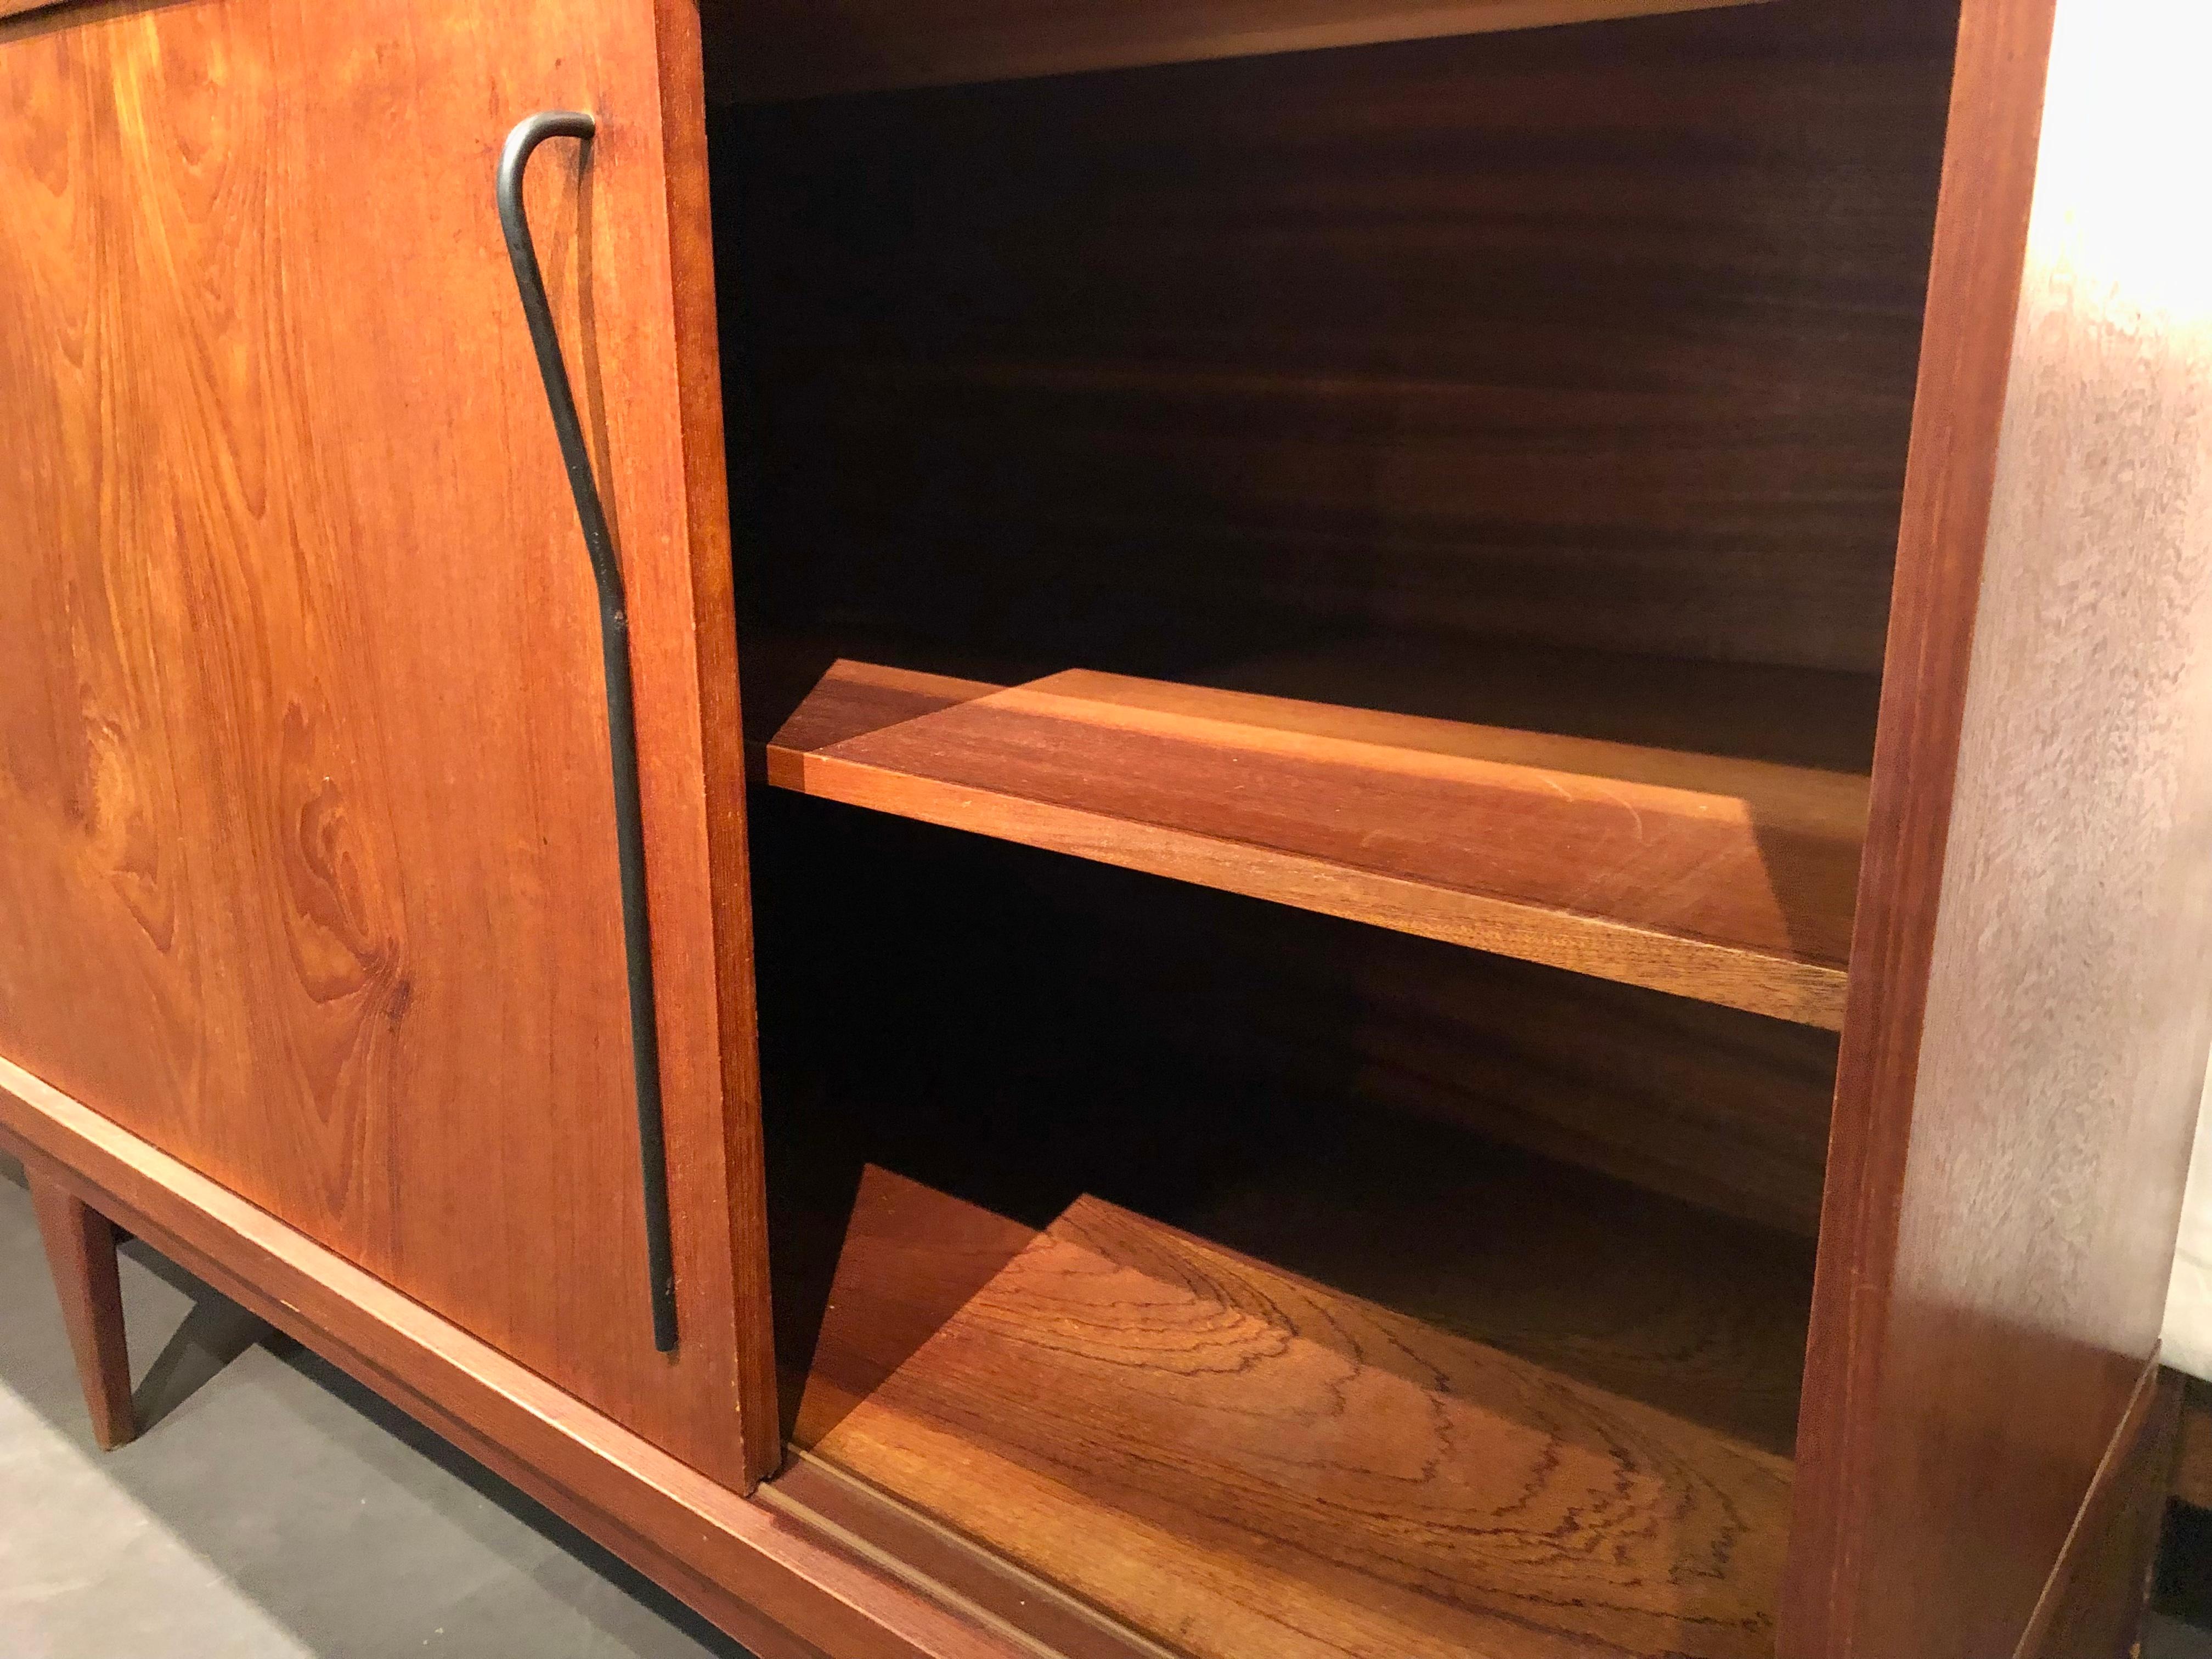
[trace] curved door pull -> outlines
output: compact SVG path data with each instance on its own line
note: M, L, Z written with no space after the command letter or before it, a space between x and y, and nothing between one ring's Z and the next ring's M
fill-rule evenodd
M522 186L531 155L547 137L592 138L597 124L589 113L554 111L532 114L514 127L506 142L497 173L496 204L598 591L611 749L653 1323L656 1349L672 1352L678 1340L665 1146L641 811L638 754L623 579L600 499L526 217Z

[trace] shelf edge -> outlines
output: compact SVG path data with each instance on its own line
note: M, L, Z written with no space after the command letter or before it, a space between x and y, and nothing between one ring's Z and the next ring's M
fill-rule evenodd
M1841 1029L1847 981L1844 967L1778 956L1612 920L1425 884L1270 848L1257 860L1251 845L1007 794L987 792L771 743L765 749L765 779L785 790L1390 928L1396 931L1831 1030Z

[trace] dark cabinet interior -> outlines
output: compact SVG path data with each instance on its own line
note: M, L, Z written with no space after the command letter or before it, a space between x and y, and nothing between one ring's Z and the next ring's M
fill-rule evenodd
M1771 1651L1839 1022L1956 20L1948 9L1798 3L1037 78L726 105L710 125L752 814L772 1252L790 1481L982 1552L1115 1652L1354 1655L1668 1651L1718 1659Z

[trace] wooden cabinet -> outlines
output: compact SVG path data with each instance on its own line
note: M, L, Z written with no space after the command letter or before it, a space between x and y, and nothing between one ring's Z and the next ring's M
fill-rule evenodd
M2197 34L2145 0L1243 4L1230 0L688 5L682 0L396 0L315 15L277 0L198 0L151 9L58 8L0 21L0 501L13 533L0 554L0 1131L40 1183L91 1395L118 1438L104 1215L294 1330L712 1615L767 1657L1974 1659L2117 1654L2141 1593L2142 1526L2169 1415L2151 1388L2165 1270L2208 1042L2208 347L2212 252L2172 204L2207 137L2187 76ZM547 108L593 117L532 164L528 209L627 591L666 1145L640 1133L593 586L492 200L505 134ZM679 1340L653 1342L647 1185L665 1168Z

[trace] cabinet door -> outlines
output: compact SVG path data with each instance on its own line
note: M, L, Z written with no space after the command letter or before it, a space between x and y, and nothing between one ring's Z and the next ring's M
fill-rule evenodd
M32 12L0 30L0 1053L217 1180L700 1468L741 1484L776 1449L763 1284L738 726L696 14L680 0L189 0ZM538 245L628 583L682 1340L663 1355L653 1334L606 711L594 588L494 205L495 162L510 125L548 106L593 112L597 139L548 143L529 178Z

